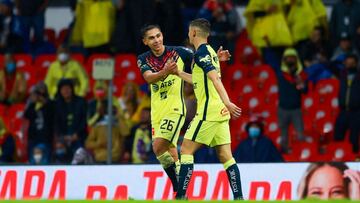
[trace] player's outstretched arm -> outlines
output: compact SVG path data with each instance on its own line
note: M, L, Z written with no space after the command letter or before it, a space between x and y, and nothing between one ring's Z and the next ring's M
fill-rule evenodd
M219 59L219 61L229 61L231 56L231 55L228 50L223 50L223 48L221 45L220 47L217 51L217 55Z
M181 70L178 70L176 74L176 75L185 81L190 84L194 84L192 82L192 75Z
M149 70L143 73L143 76L146 81L146 82L150 84L155 83L161 80L166 78L169 74L176 74L178 68L176 62L172 61L167 61L163 69L161 71L157 72L153 72Z
M240 108L230 101L229 97L221 81L221 79L215 69L207 73L208 78L213 82L215 88L223 102L231 114L232 115L236 118L240 116L241 114L241 108Z

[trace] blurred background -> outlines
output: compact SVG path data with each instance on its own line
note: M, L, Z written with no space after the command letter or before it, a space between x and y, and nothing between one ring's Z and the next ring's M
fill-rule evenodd
M143 79L137 65L137 55L147 50L141 41L140 28L147 24L159 24L162 30L165 45L191 47L187 41L188 23L195 18L206 18L212 23L212 31L208 41L216 51L221 45L233 55L230 61L221 64L222 80L231 99L242 108L243 114L240 118L231 120L232 144L235 159L241 163L270 162L352 161L359 159L360 113L360 74L359 69L360 29L360 2L356 0L248 0L171 0L0 0L0 162L4 164L105 164L107 159L107 125L112 125L112 163L117 164L158 163L151 147L150 102L148 86ZM107 90L110 83L92 78L93 60L113 58L115 62L112 121L107 116ZM182 134L183 135L196 110L196 101L191 85L185 85L184 95L188 111ZM195 163L217 163L214 150L204 147L195 154Z

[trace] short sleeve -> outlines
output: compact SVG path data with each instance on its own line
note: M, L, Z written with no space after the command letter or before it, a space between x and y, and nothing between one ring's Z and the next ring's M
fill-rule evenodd
M194 60L197 65L201 68L202 68L205 73L207 73L213 70L217 70L216 69L212 63L212 59L210 54L208 50L206 49L200 49L195 53L194 58Z

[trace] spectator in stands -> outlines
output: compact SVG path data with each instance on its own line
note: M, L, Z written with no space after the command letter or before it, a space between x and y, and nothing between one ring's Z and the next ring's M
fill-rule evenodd
M315 83L319 80L328 78L332 77L332 73L329 69L329 60L331 49L329 43L326 39L325 34L325 30L321 27L317 26L319 27L315 27L311 34L310 39L305 42L301 47L300 45L300 50L299 54L304 63L305 67L305 71L308 75L309 80Z
M357 27L356 34L354 37L354 44L356 49L360 51L360 25Z
M335 49L331 59L332 61L336 61L343 62L344 58L349 54L354 54L358 56L359 56L359 54L357 50L353 47L349 34L345 33L343 33L340 38L340 41L338 47Z
M113 38L114 43L116 52L127 52L127 51L140 54L146 50L145 47L140 39L142 38L141 34L139 31L143 26L143 25L155 23L156 9L156 0L126 0L122 6L124 7L119 7L117 15L116 27ZM178 25L177 22L173 24ZM121 5L120 3L116 5Z
M304 131L304 127L302 118L301 105L301 95L307 91L307 79L302 67L301 62L295 49L289 48L285 50L280 71L276 71L278 81L279 93L279 101L278 114L279 126L281 133L281 148L282 152L288 152L288 130L291 123L292 123L296 131L298 141L305 141Z
M120 98L119 99L120 106L121 110L124 114L125 118L127 121L129 127L131 128L132 126L138 122L139 121L135 119L134 115L136 112L138 108L140 101L140 93L139 88L137 84L132 82L128 82L123 86Z
M29 159L33 155L34 147L41 145L42 155L44 159L49 160L51 156L54 134L54 104L49 98L46 85L40 81L34 88L31 93L30 98L30 102L27 104L24 115L25 119L27 119L29 123L27 140Z
M94 162L92 155L84 148L81 148L77 149L73 157L71 164L74 165L86 165L93 164Z
M325 31L327 30L328 26L325 6L322 1L302 0L291 0L289 6L289 12L287 18L287 22L291 31L293 41L296 47L300 46L308 40L315 26L319 26ZM303 17L306 16L306 18Z
M4 67L0 72L0 102L6 104L11 104L15 103L24 102L25 100L26 92L26 88L27 84L26 83L25 74L17 69L16 66L16 62L14 59L12 54L9 53L5 55L5 60Z
M359 60L358 56L354 55L348 55L344 62L345 68L340 74L339 80L340 80L339 98L339 102L340 112L335 123L334 136L335 141L339 141L344 140L346 134L349 129L350 133L350 140L352 147L353 152L358 153L359 151L360 122L360 73L358 64Z
M145 163L149 161L156 161L156 157L152 151L151 142L152 131L151 129L150 108L143 108L141 114L141 119L139 124L134 126L131 131L131 135L126 141L126 152L131 155L132 164L133 163Z
M299 199L317 199L321 200L336 199L341 199L360 200L360 184L358 180L360 179L360 172L349 168L345 163L314 163L310 164L300 181L297 191Z
M116 114L114 111L112 122L107 115L100 121L99 121L91 128L90 133L86 140L85 145L86 149L92 152L95 158L95 162L100 163L106 163L107 159L107 150L108 146L107 144L108 138L107 140L108 125L112 125L112 162L119 162L122 155L123 149L123 145L124 135L121 131L116 118ZM101 105L98 111L106 112L107 105Z
M240 19L236 10L233 5L231 0L207 0L202 7L199 12L198 17L203 18L209 20L212 26L212 31L209 38L209 41L213 48L216 50L220 48L223 44L232 54L234 52L236 39L239 29Z
M29 51L31 47L30 46L32 40L30 34L32 28L34 32L34 43L35 47L42 45L43 40L45 25L45 11L49 0L31 0L33 1L25 0L15 0L17 10L17 14L20 18L21 24L23 27L23 37L25 44L25 51Z
M14 138L11 134L7 129L1 117L0 118L0 160L0 164L11 163L15 162L16 147Z
M73 42L81 43L87 51L89 55L96 53L110 53L110 47L109 45L114 28L115 18L115 8L111 0L85 0L83 1L77 1L75 16L75 22L74 27L72 33L72 38Z
M333 5L330 22L330 30L331 38L333 43L333 47L337 46L340 40L344 34L349 35L349 38L353 39L355 35L357 27L360 25L360 4L358 1L354 0L340 0L335 4Z
M108 91L108 85L106 81L103 81L99 80L95 82L94 89L94 99L90 100L88 104L88 124L90 127L94 126L99 122L103 122L108 113L107 109L108 103L108 95L107 97ZM113 98L113 111L114 117L118 123L119 126L121 130L121 134L124 136L128 136L130 134L130 130L128 125L130 122L125 117L124 113L120 107L118 101L114 96Z
M37 145L33 147L29 157L29 163L33 165L40 165L49 164L50 162L50 158L49 154L50 154L48 150L49 149L48 146L47 146L43 144L37 144Z
M239 144L235 150L234 155L236 162L241 163L251 163L272 162L283 162L283 159L280 153L277 149L275 145L273 144L272 140L267 137L264 133L264 124L260 118L256 117L251 120L247 123L245 128L248 135L248 137Z
M63 79L59 81L58 89L58 93L55 102L55 142L65 141L66 147L70 149L71 156L78 148L83 146L87 135L87 124L86 119L87 107L85 99L80 97L75 94L73 81L68 79Z
M74 154L68 146L67 141L60 137L55 141L53 157L52 163L59 164L70 164L73 158L73 154Z
M23 43L22 32L23 32L21 24L19 17L15 16L13 12L13 10L14 6L12 1L10 0L1 0L0 3L0 52L2 53L6 52L19 53L23 52Z
M284 8L286 7L285 1L268 1L250 0L245 10L244 15L247 21L246 26L248 32L250 37L255 46L261 49L265 62L275 68L279 68L281 62L282 54L284 50L284 47L291 46L293 43L291 34L285 18L286 13Z
M47 85L50 97L54 98L58 90L57 91L58 82L64 78L73 80L74 88L76 95L83 97L86 96L89 87L88 76L83 67L76 61L72 59L68 48L63 46L59 46L57 53L57 60L52 63L49 68L45 78L45 84Z
M325 36L325 31L322 27L318 26L313 29L313 30L309 38L300 49L299 53L301 60L303 60L305 67L309 67L312 65L320 63L326 63L328 60L330 56L331 48L330 48Z

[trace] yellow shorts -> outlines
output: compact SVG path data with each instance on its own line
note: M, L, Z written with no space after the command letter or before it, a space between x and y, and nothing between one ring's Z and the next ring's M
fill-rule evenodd
M171 114L167 115L158 122L153 122L152 125L152 139L157 138L162 138L168 140L175 147L176 147L181 129L185 121L185 117L183 115L177 114Z
M212 147L220 145L229 144L231 143L231 138L229 124L229 120L219 121L205 121L194 119L193 120L187 130L184 138L187 139L191 140L198 143L204 144L208 146Z

